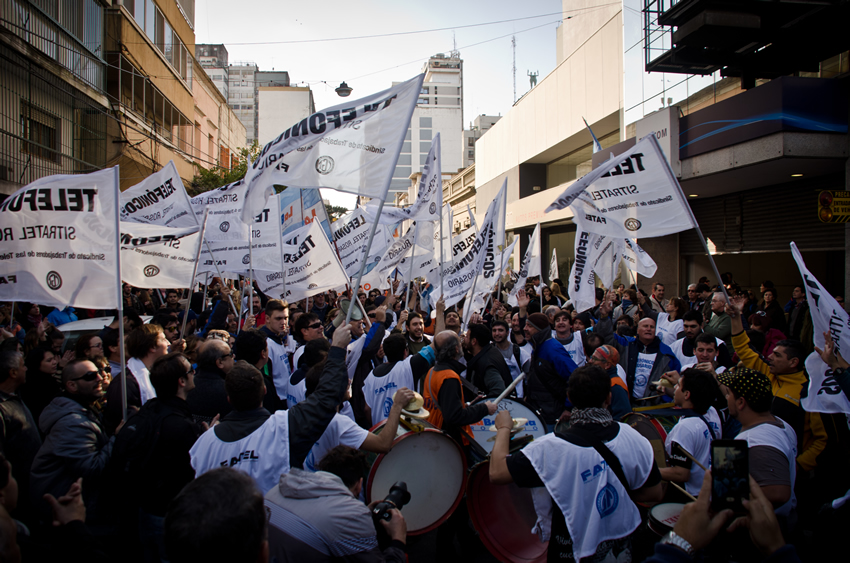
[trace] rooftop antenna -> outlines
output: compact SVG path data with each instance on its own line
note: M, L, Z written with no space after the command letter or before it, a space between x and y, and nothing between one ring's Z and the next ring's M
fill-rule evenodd
M513 100L515 104L517 100L516 91L516 43L515 36L512 36L512 40L513 62L512 73L513 71Z

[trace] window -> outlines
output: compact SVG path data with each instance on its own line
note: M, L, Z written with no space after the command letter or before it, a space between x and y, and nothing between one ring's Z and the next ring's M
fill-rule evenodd
M426 154L420 154L420 166L424 166L426 163L428 155Z
M431 142L420 142L420 147L419 152L423 154L427 154L430 150L431 146Z
M468 137L468 147L473 147L475 143L475 138L473 137Z
M405 140L410 141L411 139L411 131L409 128L406 133Z
M230 150L224 147L220 147L220 166L226 169L230 169Z
M145 24L144 28L151 41L155 42L155 29L156 9L153 0L145 0Z
M400 155L397 162L398 165L411 165L411 155L407 154L409 155Z
M468 153L468 158L470 159L474 159L475 152L473 151L475 150L469 150Z
M393 176L395 178L409 178L412 172L412 168L409 166L396 166Z
M433 138L431 129L420 129L420 140L426 140L430 141Z
M58 163L60 162L60 132L61 126L59 118L53 116L21 100L21 113L20 117L21 127L21 136L31 142L22 141L21 148L22 152Z
M430 117L420 117L419 122L420 129L421 128L425 128L430 129L432 126L432 118Z
M402 147L400 152L403 153L410 153L411 151L411 144L408 140L408 142L403 142Z
M417 104L423 105L427 105L429 102L428 100L423 98L419 98L417 102Z

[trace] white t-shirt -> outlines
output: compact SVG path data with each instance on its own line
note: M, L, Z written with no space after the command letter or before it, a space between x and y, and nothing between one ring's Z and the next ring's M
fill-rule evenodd
M635 381L633 389L633 397L640 398L644 397L645 392L653 366L658 353L649 354L639 353L635 373Z
M669 314L662 312L657 314L656 325L656 335L668 346L672 345L677 339L678 334L683 331L683 320L679 319L674 321L669 320Z
M399 389L405 387L412 390L414 386L413 372L410 366L413 356L409 356L403 360L396 363L387 374L381 377L376 377L371 371L363 383L363 392L365 401L371 410L372 424L376 424L388 417L393 403L392 396Z
M783 429L769 423L759 424L747 430L741 431L735 439L740 440L746 440L750 448L761 446L773 447L782 452L788 461L791 487L791 496L787 502L774 510L777 516L788 516L796 506L797 502L794 490L796 474L797 440L795 431L789 424L776 417L777 421L782 423Z
M580 367L586 364L586 357L583 344L583 337L581 332L572 332L573 337L571 342L567 344L561 344L575 364Z
M268 351L269 357L272 363L272 370L273 380L278 396L285 399L288 395L289 380L291 375L289 364L289 354L290 352L287 340L282 346L271 338L267 338Z
M673 454L671 443L675 442L692 455L705 467L709 467L711 455L711 439L722 439L721 422L718 414L714 408L710 407L706 414L701 417L682 417L669 433L665 442L665 449L670 456L683 461L690 461L686 456ZM690 478L685 484L686 490L694 496L698 495L701 488L704 475L704 471L696 464L692 463L690 470ZM705 422L710 425L714 433L715 438L713 438Z
M304 470L315 472L320 461L333 448L340 445L348 446L355 449L359 449L370 432L359 426L347 416L338 413L334 417L323 434L313 446L304 463Z

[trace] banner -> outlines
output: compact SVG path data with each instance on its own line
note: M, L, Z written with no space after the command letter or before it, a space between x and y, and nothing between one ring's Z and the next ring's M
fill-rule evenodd
M556 249L553 247L552 256L550 261L549 272L549 277L550 283L554 283L555 279L559 278L558 265Z
M606 236L593 233L588 233L588 266L594 273L596 279L606 288L610 288L619 271L619 265L622 258L622 247L621 240Z
M371 225L361 208L357 208L352 212L345 215L331 224L333 240L341 262L348 277L354 277L359 272L361 259L367 242ZM367 261L371 264L380 262L381 257L388 246L385 232L377 232Z
M383 290L388 289L391 285L386 279L415 245L415 233L417 222L413 222L404 235L396 240L386 250L377 264L369 273L364 275L361 281L361 287L366 291L376 288Z
M676 180L654 134L641 139L632 149L596 169L608 170L571 203L575 223L586 231L604 234L619 238L646 238L663 236L694 228L695 224Z
M205 236L205 240L211 241L248 241L248 225L254 217L268 210L267 204L273 192L271 185L264 189L249 189L248 184L241 180L236 182L201 194L190 199L190 203L198 223L202 220L204 210L209 207L209 214Z
M319 189L301 189L301 201L304 225L317 220L330 241L332 236L330 225L331 223Z
M847 358L850 353L850 316L826 290L807 268L795 243L791 241L791 251L803 279L813 326L815 346L821 349L825 346L824 332L829 332L833 340L836 352ZM810 379L807 396L801 398L801 406L808 412L841 413L850 414L850 401L842 391L832 371L816 351L806 359L805 366Z
M578 312L582 312L596 306L595 296L596 280L593 272L589 265L588 258L589 246L593 235L578 229L576 233L575 244L575 261L571 269L569 280L568 291L570 295L570 302Z
M439 221L442 204L442 181L440 149L440 134L438 133L433 139L419 182L417 197L413 204L404 208L384 206L380 216L376 218L380 224L388 225L403 220L432 221ZM364 209L370 220L374 222L378 209L378 202L370 202Z
M329 188L370 197L383 198L396 165L401 146L409 126L412 113L420 94L424 73L391 88L357 100L347 100L341 104L317 112L282 132L279 136L264 146L260 156L249 166L245 180L250 186L270 186L275 184L305 188Z
M300 189L291 187L288 187L278 194L279 198L279 206L281 218L281 223L282 233L285 235L294 230L304 226L304 220Z
M252 256L254 270L279 270L281 265L280 248L280 227L277 211L279 207L278 195L268 199L267 205L257 216L253 217L250 226L252 237L252 247L249 253L248 240L249 225L239 222L245 228L245 238L240 240L209 242L211 238L205 235L209 248L205 244L201 252L197 273L216 272L216 264L221 271L249 274ZM212 210L208 216L206 233L210 233L214 227L210 224L213 217Z
M0 261L2 268L0 275L0 301L29 301L61 308L69 305L77 308L118 309L118 265L116 261L116 209L118 205L118 168L114 167L87 174L50 176L39 179L12 194L0 204Z
M348 282L348 278L341 266L335 252L320 226L316 221L304 226L288 234L290 238L284 241L284 268L256 273L256 280L261 291L272 296L278 296L291 303L334 289L343 288ZM285 273L285 293L282 291Z
M500 267L497 258L498 250L496 244L498 238L497 229L501 222L503 199L506 195L506 187L504 183L497 196L490 204L479 232L474 241L463 254L459 256L451 263L444 262L427 276L427 281L436 289L429 295L433 306L440 299L440 282L442 270L445 306L449 307L459 302L471 289L479 273L483 273L485 279L496 278Z
M630 239L626 238L623 242L621 249L621 256L627 268L645 277L650 278L654 276L657 270L657 265L647 252L641 248L638 244Z
M137 287L161 289L191 287L193 283L192 277L199 244L201 245L200 226L180 229L123 221L119 223L123 281Z
M538 223L530 238L529 244L519 271L517 281L507 298L507 302L512 306L517 306L517 302L516 295L520 289L525 289L526 283L529 277L542 276L540 240L540 223ZM544 285L541 279L541 286Z
M173 161L169 163L159 171L152 174L140 183L129 188L120 194L120 220L125 222L129 221L177 228L198 226L198 222L195 217L187 193Z

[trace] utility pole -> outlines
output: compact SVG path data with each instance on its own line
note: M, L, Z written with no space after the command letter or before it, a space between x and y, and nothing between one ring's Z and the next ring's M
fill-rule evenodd
M516 43L515 36L512 36L512 39L513 63L512 71L513 75L513 101L515 104L517 100L516 89Z

